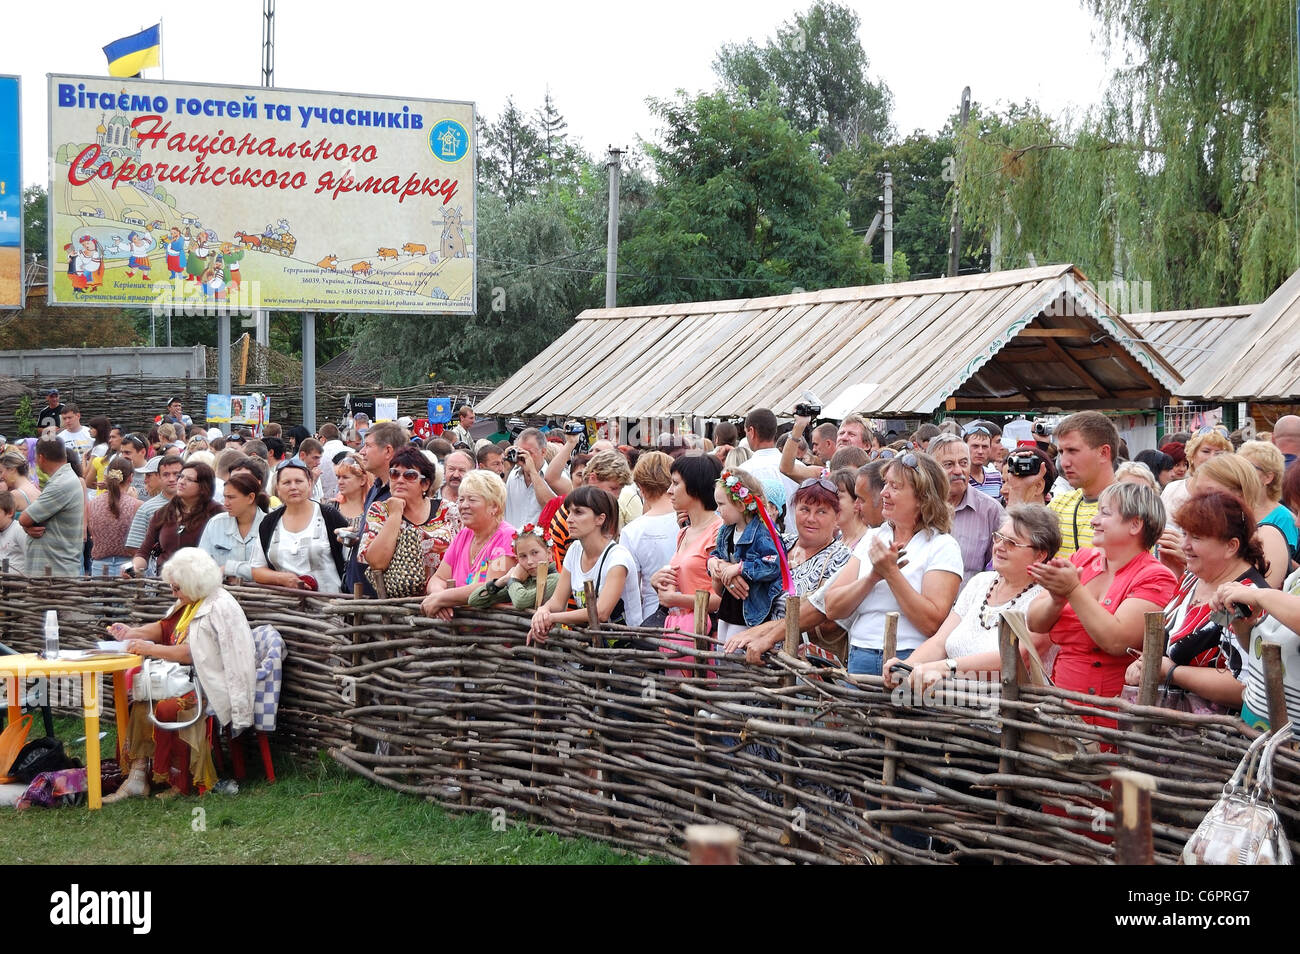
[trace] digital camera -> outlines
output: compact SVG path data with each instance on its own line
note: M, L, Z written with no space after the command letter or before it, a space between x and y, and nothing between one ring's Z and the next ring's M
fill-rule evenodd
M1013 454L1007 458L1007 464L1008 472L1019 477L1029 477L1039 474L1043 468L1044 461L1035 454L1023 454L1017 455Z
M518 449L514 447L510 447L504 452L503 456L504 460L513 465L517 462L519 454Z
M822 412L822 406L806 403L800 403L795 406L794 412L796 416L806 417L814 419L820 416Z

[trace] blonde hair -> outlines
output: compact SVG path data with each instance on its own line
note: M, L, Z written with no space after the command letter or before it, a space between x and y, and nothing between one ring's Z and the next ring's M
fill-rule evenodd
M760 507L769 508L766 492L760 480L743 470L726 469L717 480L716 485L738 509L741 514L741 523L746 524L757 517L757 511L747 510L748 502L751 498ZM733 477L750 492L748 496L743 502L738 497L736 491L725 482Z
M632 482L633 476L625 458L616 451L602 451L592 456L587 464L585 472L585 479L588 483L592 480L617 482L621 486L626 486Z
M1195 461L1195 454L1202 444L1207 444L1226 453L1233 453L1233 446L1227 438L1217 431L1212 431L1202 434L1197 434L1190 438L1186 444L1184 450L1188 465L1189 473L1195 473L1197 468Z
M1158 492L1160 488L1157 480L1149 467L1144 463L1136 461L1124 461L1116 468L1115 477L1117 481L1121 480L1126 476L1132 476L1138 478L1145 484Z
M655 451L641 454L632 472L632 479L645 496L654 499L664 496L671 484L671 472L672 458L666 453Z
M494 472L477 468L464 475L457 495L469 494L481 496L489 505L497 508L499 520L504 516L506 505L506 490L504 482Z
M1280 502L1282 498L1283 484L1285 473L1285 459L1282 452L1274 445L1261 439L1244 442L1237 452L1238 456L1243 457L1255 467L1274 476L1271 481L1265 483L1261 474L1260 479L1266 496L1275 503Z
M937 461L926 453L913 451L905 453L890 460L885 472L886 481L894 473L912 489L918 503L917 530L931 530L937 533L950 533L954 513L947 499L948 475ZM915 458L915 466L909 466L903 462L909 458Z
M1268 501L1263 485L1253 465L1245 459L1234 454L1222 454L1214 457L1204 463L1196 472L1193 478L1197 485L1193 491L1200 494L1199 478L1204 477L1214 481L1241 498L1248 508L1253 510L1261 504Z

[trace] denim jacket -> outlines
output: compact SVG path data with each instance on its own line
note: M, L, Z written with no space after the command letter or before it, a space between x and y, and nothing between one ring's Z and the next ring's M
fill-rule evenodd
M749 585L749 594L743 602L743 615L748 626L758 625L771 617L775 603L782 591L782 580L778 550L779 543L774 540L761 520L756 517L751 519L733 542L733 527L724 523L719 529L713 556L725 562L742 564L741 575Z

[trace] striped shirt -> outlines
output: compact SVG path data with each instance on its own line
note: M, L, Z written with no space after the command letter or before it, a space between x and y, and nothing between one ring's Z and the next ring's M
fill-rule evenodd
M1080 549L1091 547L1093 539L1092 521L1098 512L1099 500L1086 498L1082 489L1077 489L1072 492L1054 497L1048 505L1058 516L1063 542L1056 556L1066 559Z
M973 487L1000 502L1003 481L1000 470L996 467L991 465L985 465L983 469L982 482L975 480L973 476L969 481Z

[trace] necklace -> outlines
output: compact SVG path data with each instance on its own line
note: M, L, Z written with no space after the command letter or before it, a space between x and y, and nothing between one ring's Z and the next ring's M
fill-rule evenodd
M472 539L469 555L468 564L471 569L471 573L478 565L478 560L483 554L486 547L493 537L490 534L479 547L476 553L473 548L473 541Z
M1000 608L994 608L991 620L988 615L989 603L989 598L999 582L1006 582L1000 575L991 584L985 594L979 611L981 627L985 629L991 629L996 625L1001 611ZM1032 579L1022 590L1009 600L996 604L1000 607L1011 604L1035 585Z

